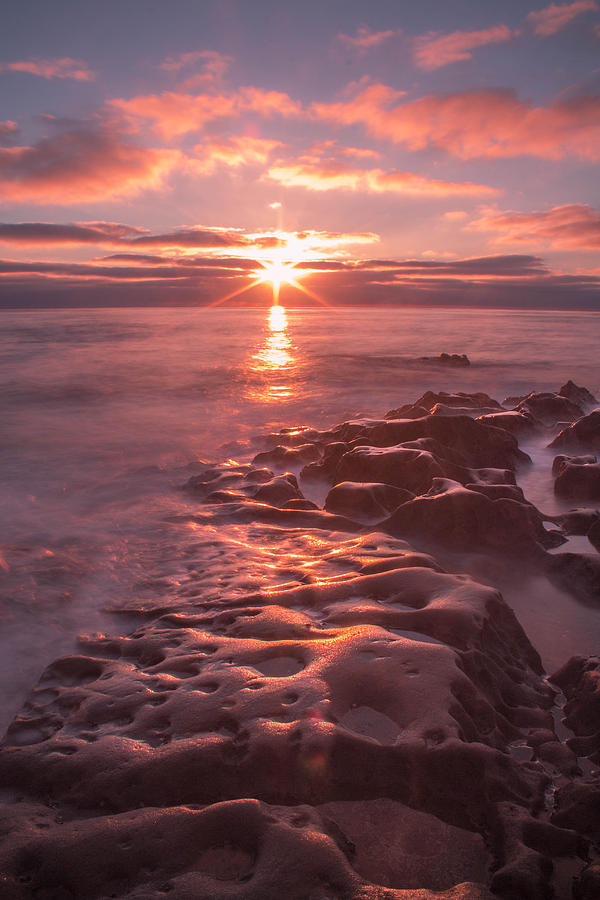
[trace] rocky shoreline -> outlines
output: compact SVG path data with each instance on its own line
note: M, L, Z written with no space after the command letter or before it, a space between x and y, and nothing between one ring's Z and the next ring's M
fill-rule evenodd
M0 756L2 896L9 900L97 898L296 898L302 900L399 898L592 900L600 895L600 659L574 657L548 676L536 650L497 589L447 562L464 552L499 566L541 573L587 603L600 603L598 485L600 413L590 392L569 382L556 393L535 393L499 402L485 394L428 393L378 420L356 419L324 432L301 426L264 437L262 450L249 463L198 464L181 487L196 509L170 521L184 578L158 598L130 604L139 626L126 636L92 635L80 639L80 653L49 665L8 730ZM517 440L542 433L556 450L555 491L578 505L574 512L549 516L526 500L515 473L529 461ZM554 552L571 535L589 535L590 553Z

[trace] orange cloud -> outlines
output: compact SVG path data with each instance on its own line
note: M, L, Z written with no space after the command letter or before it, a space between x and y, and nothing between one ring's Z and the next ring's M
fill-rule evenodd
M554 207L550 210L535 212L529 214L510 212L488 215L473 222L469 227L476 230L498 231L498 242L503 243L518 243L545 244L557 249L600 249L600 213L584 204L573 204Z
M198 95L181 92L167 92L157 95L138 96L128 100L119 98L109 101L110 106L126 116L133 127L139 127L139 120L147 120L158 133L165 137L177 137L189 132L201 130L210 122L225 118L236 117L244 113L253 112L267 118L275 115L288 116L300 114L301 106L284 93L276 91L267 91L252 87L243 87L236 93L203 93Z
M5 200L66 205L79 202L109 199L131 195L145 189L158 187L172 168L180 159L180 151L165 149L154 149L137 146L106 130L82 129L43 139L31 146L0 148L0 192Z
M208 174L220 166L236 168L246 165L264 165L275 149L282 146L281 141L245 136L233 137L218 139L197 145L193 148L199 159L188 160L188 165L196 169L200 174Z
M413 151L436 147L462 159L478 157L496 158L528 155L550 159L560 159L570 155L591 160L600 159L600 97L584 95L573 97L546 107L537 107L522 101L510 90L463 91L445 95L430 95L405 103L396 103L400 95L387 86L378 84L369 86L349 100L328 104L314 104L310 111L316 119L329 120L341 125L363 124L369 134L403 144Z
M355 168L334 158L324 159L308 156L293 163L272 165L263 176L288 187L300 187L315 191L342 190L354 191L359 190L375 193L395 193L419 196L440 197L462 195L480 196L498 193L494 188L469 182L458 183L428 178L414 173L393 171L387 172L380 168L364 169Z
M363 52L388 40L395 35L402 32L399 30L385 30L374 32L366 25L360 25L357 30L355 35L348 35L343 33L337 34L337 39L344 45L349 48L357 49Z
M87 65L84 61L67 57L44 59L36 58L8 63L0 63L0 72L5 71L22 72L49 79L57 78L62 79L71 79L79 81L91 81L95 79L96 75Z
M584 12L598 10L598 4L593 0L576 0L576 2L560 5L552 4L542 10L531 12L527 17L527 21L533 29L535 34L542 37L550 36L561 30L575 18Z
M503 42L511 39L513 33L506 25L497 25L484 30L474 31L457 31L442 36L437 32L432 32L416 38L414 55L417 65L421 68L428 70L433 70L452 63L472 58L472 50L488 44Z

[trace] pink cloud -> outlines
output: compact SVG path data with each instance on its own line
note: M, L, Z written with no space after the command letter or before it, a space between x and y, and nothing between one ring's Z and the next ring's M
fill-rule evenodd
M472 58L472 50L488 44L503 42L511 39L513 33L506 25L497 25L484 30L474 31L458 31L448 34L442 35L437 32L432 32L416 38L414 55L417 65L421 68L428 70L433 70L452 63Z
M87 65L84 61L67 57L47 59L36 58L8 63L0 63L0 72L4 71L23 72L49 79L57 78L62 79L71 79L79 81L91 81L95 79L96 75Z
M158 95L137 96L128 100L119 98L109 101L110 106L126 116L132 127L139 127L139 120L147 120L158 133L165 137L177 137L189 132L201 130L210 122L229 117L238 117L244 113L253 112L267 118L275 115L288 116L300 114L301 106L284 93L275 91L266 91L252 87L243 87L236 93L203 93L198 95L182 92L164 92Z
M512 90L488 90L459 92L443 95L430 95L405 103L395 103L401 95L386 86L379 84L369 86L350 99L328 104L314 104L310 110L315 118L329 120L341 125L363 124L369 134L403 144L415 152L434 146L464 160L477 157L496 158L528 155L549 159L560 159L570 155L590 160L600 159L600 97L581 95L544 107L521 101Z
M366 25L360 25L357 29L355 35L349 35L342 33L338 34L337 38L343 45L363 52L381 44L402 31L398 30L385 30L374 32Z
M544 244L557 249L592 249L596 250L600 248L600 212L584 204L572 204L554 207L545 211L537 211L529 214L510 212L489 214L474 221L469 227L476 230L498 232L498 241L505 244L514 243Z
M576 0L576 2L561 5L552 4L542 10L531 12L527 17L527 21L533 29L535 34L544 37L550 36L561 30L575 18L584 12L598 10L598 4L593 0Z
M0 149L0 192L5 200L66 205L83 201L104 200L131 195L145 189L158 187L172 168L180 159L179 151L167 149L153 149L138 146L107 130L82 129L44 138L32 146L20 146Z
M0 146L11 143L14 137L15 137L19 130L17 123L11 120L0 121Z
M193 149L199 158L188 161L188 165L196 170L201 174L207 174L222 166L236 168L247 165L264 165L275 150L283 145L279 141L249 136L233 136L229 138L214 139L198 145Z
M363 169L353 167L335 158L321 159L314 157L303 157L297 162L276 164L270 167L264 176L287 187L299 187L314 191L343 190L355 191L359 190L374 193L394 193L426 197L441 197L461 195L481 196L497 193L494 188L469 182L459 183L428 178L411 172L385 171L381 168Z

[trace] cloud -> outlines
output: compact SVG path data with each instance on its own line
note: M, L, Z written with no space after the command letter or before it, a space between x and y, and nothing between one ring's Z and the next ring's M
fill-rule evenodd
M94 128L83 126L79 129L41 139L35 145L0 148L0 192L4 200L16 202L51 203L62 205L127 196L161 185L168 173L180 159L179 151L167 149L155 149L138 146L113 133L107 128Z
M0 121L0 146L5 146L11 144L14 140L19 131L19 127L16 122L9 120Z
M193 260L189 251L202 250L214 253L211 257L215 265L219 265L220 253L227 251L242 258L278 247L289 246L299 253L330 254L349 245L378 242L379 236L370 232L337 232L310 230L298 232L249 232L239 228L196 225L177 228L165 233L151 234L145 229L120 223L95 221L61 224L42 222L12 223L0 223L0 243L28 246L53 245L92 245L133 249L152 248L158 255L154 259L163 262L168 255L179 252L184 255L177 262ZM139 253L117 255L125 259L142 258ZM142 257L147 260L145 252Z
M598 4L593 0L576 0L576 2L561 5L552 4L542 10L530 12L527 17L527 21L533 29L535 34L542 37L550 36L560 31L576 17L585 12L599 9Z
M441 216L445 219L449 221L458 221L463 220L468 217L468 213L463 210L454 210L450 211L447 211Z
M32 222L30 223L0 223L0 242L28 245L66 245L89 244L109 246L149 246L168 250L179 249L184 250L198 248L243 248L260 245L260 241L235 229L213 228L198 226L183 228L160 234L150 234L144 229L119 223L105 222L85 222L62 224Z
M30 223L0 223L0 243L15 243L29 245L55 245L106 244L123 243L143 233L143 229L117 223L105 222L88 222L65 224L45 223L34 222Z
M364 305L367 290L370 305L423 304L487 307L595 308L600 300L600 277L595 273L566 276L552 273L539 257L516 254L462 259L388 259L308 258L297 267L305 270L304 283L332 304ZM251 284L258 259L229 257L166 258L143 254L116 254L109 258L87 262L72 262L0 260L0 281L6 288L1 305L28 307L68 306L187 305L195 307L218 300ZM240 296L238 305L269 304L272 296L264 289L257 288ZM288 300L295 305L306 304L306 297L298 293ZM310 240L325 233L308 232L304 239Z
M35 58L7 63L0 63L0 72L7 71L27 73L47 79L72 79L78 81L93 81L97 74L90 69L85 61L68 57L47 59Z
M370 135L403 144L413 151L436 147L462 159L511 157L526 155L555 160L571 155L590 160L600 159L600 96L577 95L546 107L520 100L512 90L491 89L428 95L413 101L397 103L401 95L384 85L377 84L368 86L350 99L328 104L322 103L312 104L311 113L315 119L328 120L340 125L363 124Z
M401 29L395 30L385 30L374 32L366 25L363 24L358 27L355 35L348 35L343 33L337 34L337 40L345 46L352 49L356 49L360 52L365 52L373 47L378 46L396 35L401 33Z
M228 138L215 139L207 141L194 147L197 158L189 161L188 165L195 169L201 174L207 174L222 166L232 168L250 165L265 165L268 159L277 148L283 146L280 141L247 136L232 136Z
M387 171L380 168L363 169L354 167L335 157L321 159L317 156L308 155L295 162L275 164L268 169L264 177L288 187L299 187L314 191L344 190L351 191L365 191L371 193L393 193L426 197L442 197L462 195L473 196L481 196L497 193L495 188L470 182L458 183L429 178L409 172Z
M245 113L256 113L266 118L276 115L286 116L299 115L302 106L284 93L276 91L267 91L253 87L242 87L235 93L208 93L194 94L175 91L152 95L138 96L128 100L117 98L109 101L109 106L125 116L132 128L139 128L141 120L147 120L160 135L168 138L177 137L190 132L202 130L208 123L227 118L236 118Z
M472 50L489 44L507 41L512 38L512 31L505 25L497 25L486 29L475 31L457 31L444 35L437 32L430 32L415 39L415 45L414 54L417 65L422 69L433 70L452 63L472 58Z
M166 71L178 72L182 69L201 63L205 74L210 75L213 79L220 78L228 69L232 61L230 57L213 50L203 50L201 51L195 51L169 56L159 65L159 68Z
M476 230L497 231L499 243L521 243L544 244L557 249L598 250L600 246L600 212L582 204L573 204L554 207L548 210L529 213L504 212L499 214L490 214L474 221L469 227Z

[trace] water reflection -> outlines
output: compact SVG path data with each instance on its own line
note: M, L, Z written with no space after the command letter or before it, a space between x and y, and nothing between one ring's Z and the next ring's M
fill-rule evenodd
M284 307L277 304L271 307L266 322L266 337L264 343L252 357L250 369L253 374L263 376L263 383L251 391L252 398L268 402L288 399L293 396L293 386L291 382L296 369L295 360L292 354L292 345L287 333L288 322Z

